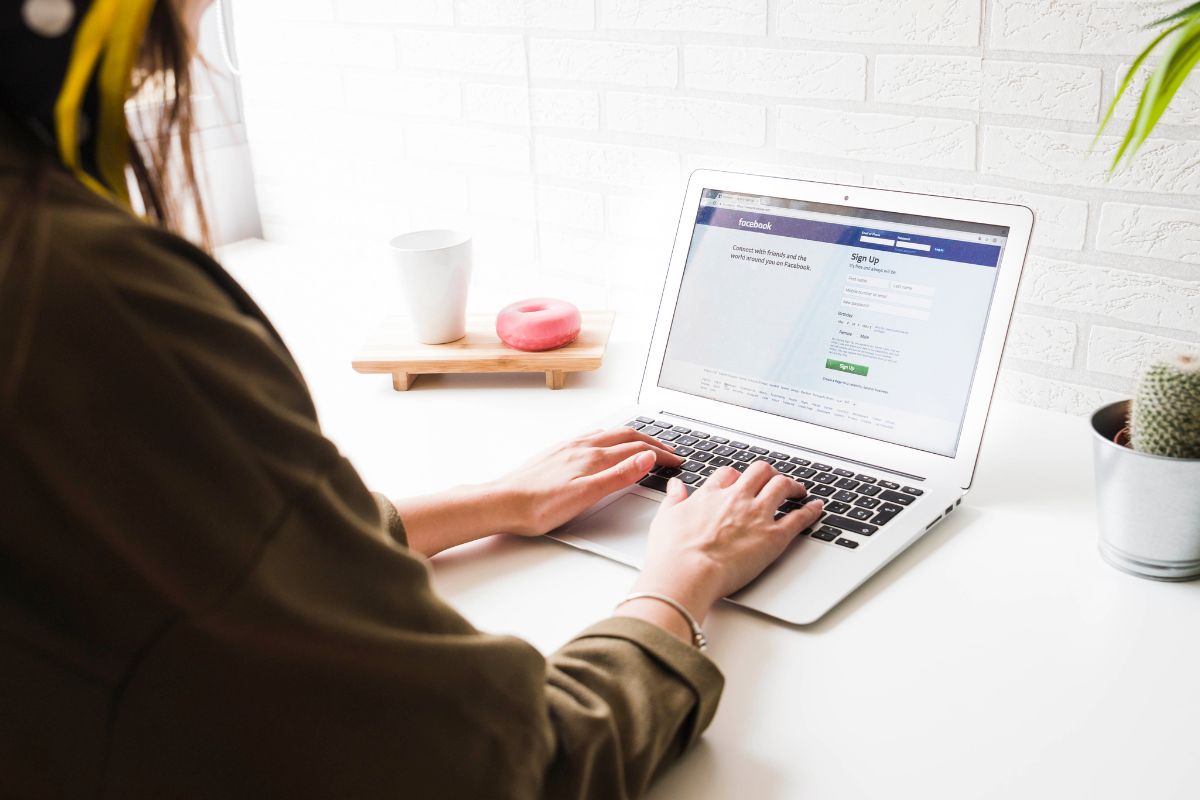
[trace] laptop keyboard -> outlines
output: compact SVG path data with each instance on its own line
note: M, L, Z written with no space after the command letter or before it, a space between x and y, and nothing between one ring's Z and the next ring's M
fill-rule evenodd
M639 484L646 488L665 493L668 480L676 476L692 490L699 487L721 466L729 466L742 473L755 461L766 461L782 474L788 475L804 485L808 491L806 496L785 501L776 511L776 520L819 496L825 504L823 517L800 535L853 550L901 513L923 493L921 489L808 459L794 454L752 445L650 417L640 416L625 425L671 445L684 461L679 467L656 467Z

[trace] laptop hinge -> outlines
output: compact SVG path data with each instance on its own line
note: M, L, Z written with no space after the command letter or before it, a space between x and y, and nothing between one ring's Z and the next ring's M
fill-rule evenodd
M901 471L882 465L850 458L834 453L819 450L757 434L751 433L727 426L714 424L708 421L694 418L672 412L666 409L660 409L661 413L709 427L718 428L731 432L741 434L748 437L770 442L786 447L817 455L823 456L869 468L883 471L917 481L926 481L925 477Z

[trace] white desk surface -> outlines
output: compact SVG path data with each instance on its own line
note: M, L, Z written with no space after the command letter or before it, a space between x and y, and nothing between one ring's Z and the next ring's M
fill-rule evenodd
M975 482L961 509L814 626L791 627L730 607L719 607L707 621L712 656L728 679L717 717L699 746L663 777L650 793L654 798L1090 798L1194 798L1200 795L1200 583L1170 584L1132 578L1105 565L1097 554L1091 452L1085 420L1000 402L993 409ZM406 393L393 392L388 378L351 372L348 358L370 324L394 299L382 259L248 241L223 250L224 262L274 320L307 376L326 429L373 487L391 494L418 493L499 474L544 444L580 431L636 394L648 328L619 318L602 370L572 377L564 391L548 391L538 375L424 376ZM626 567L547 541L498 537L444 554L433 561L436 588L480 629L520 635L547 653L608 612L634 579ZM471 307L485 311L533 292L473 290Z

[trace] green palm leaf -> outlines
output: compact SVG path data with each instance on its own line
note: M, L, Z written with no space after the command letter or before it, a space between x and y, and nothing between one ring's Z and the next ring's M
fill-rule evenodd
M1163 18L1156 20L1145 27L1150 28L1177 20L1194 14L1200 11L1200 2L1196 2L1191 4L1176 12Z
M1160 59L1140 97L1135 113L1126 130L1110 167L1110 172L1114 172L1123 159L1132 159L1157 124L1181 86L1200 59L1200 2L1196 2L1158 21L1154 25L1171 23L1168 28L1158 34L1137 57L1123 80L1098 129L1093 145L1109 123L1119 102L1131 84L1137 72L1156 49L1172 36L1165 46L1165 54Z

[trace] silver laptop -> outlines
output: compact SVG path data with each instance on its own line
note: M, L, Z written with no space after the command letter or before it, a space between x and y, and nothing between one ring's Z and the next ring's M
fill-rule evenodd
M633 426L675 446L685 462L680 468L656 469L637 486L607 499L551 535L562 542L640 568L648 528L670 476L697 488L722 464L740 469L764 459L826 501L824 517L796 540L780 560L729 600L794 624L813 623L956 508L971 484L1033 221L1032 211L1021 206L703 170L689 181L645 370L636 402L605 422Z

